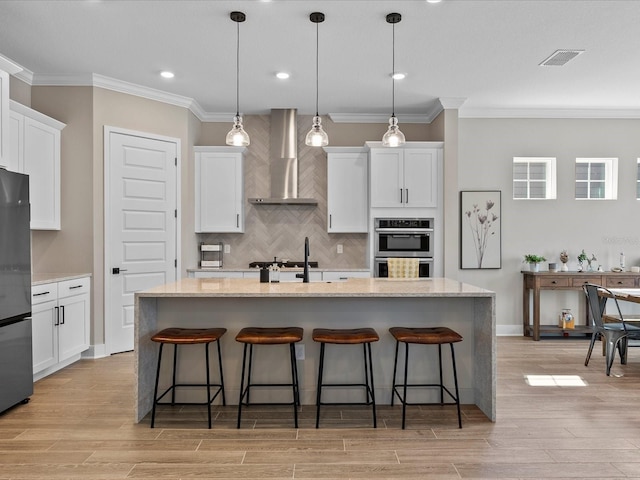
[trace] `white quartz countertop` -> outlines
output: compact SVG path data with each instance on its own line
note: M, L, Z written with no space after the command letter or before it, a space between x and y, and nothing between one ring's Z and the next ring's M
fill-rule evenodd
M446 278L414 279L356 278L334 282L316 282L304 283L300 282L261 283L256 279L238 279L234 278L206 279L186 278L174 283L167 284L136 293L140 297L174 298L181 297L490 297L495 296L495 292Z
M36 285L78 279L78 278L91 277L91 273L33 273L32 276L32 285Z
M227 268L188 268L186 272L259 272L260 268L256 267L252 268L236 268L231 267ZM366 268L324 268L310 267L309 270L313 272L370 272L370 269ZM299 267L281 267L280 271L284 272L288 271L297 272L303 272L303 266Z

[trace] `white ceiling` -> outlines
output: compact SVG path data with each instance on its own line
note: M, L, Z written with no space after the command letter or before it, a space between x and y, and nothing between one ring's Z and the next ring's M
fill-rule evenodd
M396 113L399 119L427 117L440 99L463 99L461 115L471 116L493 112L494 116L550 114L640 117L640 0L445 0L437 5L421 0L272 0L214 0L75 0L1 0L0 5L0 53L23 67L31 84L87 84L92 74L194 100L201 112L232 115L235 110L236 24L228 18L232 9L245 12L248 20L240 25L240 111L246 114L266 113L272 108L297 108L302 115L315 113L315 25L308 20L310 12L322 11L327 19L319 25L320 51L320 114L389 115L391 104L392 26L385 21L386 13L401 12L403 19L396 27L396 70L408 73L407 79L396 82ZM586 51L562 67L543 67L538 64L558 49L581 49ZM166 68L175 72L176 78L166 81L157 74ZM291 72L291 78L283 82L273 75L280 70Z

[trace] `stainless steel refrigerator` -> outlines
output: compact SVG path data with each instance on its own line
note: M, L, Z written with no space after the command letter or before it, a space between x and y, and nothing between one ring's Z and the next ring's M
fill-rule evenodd
M32 339L31 310L31 250L30 229L29 176L8 171L0 168L0 412L22 402L26 403L33 392Z

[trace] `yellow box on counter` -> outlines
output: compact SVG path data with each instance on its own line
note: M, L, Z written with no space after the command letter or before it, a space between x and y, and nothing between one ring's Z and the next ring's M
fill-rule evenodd
M569 309L564 309L559 317L559 322L558 326L563 329L575 329L575 320L573 315Z

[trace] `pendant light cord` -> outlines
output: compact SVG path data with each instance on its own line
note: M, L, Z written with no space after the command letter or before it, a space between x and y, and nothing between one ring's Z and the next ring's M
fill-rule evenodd
M395 117L395 23L392 23L392 117Z
M239 43L240 39L239 28L240 23L236 21L237 29L237 40L236 63L236 116L239 116Z
M316 23L316 116L319 116L319 110L318 106L319 98L319 23Z

